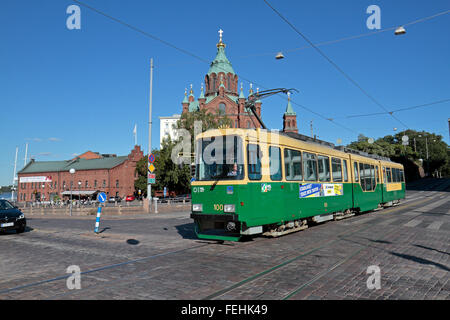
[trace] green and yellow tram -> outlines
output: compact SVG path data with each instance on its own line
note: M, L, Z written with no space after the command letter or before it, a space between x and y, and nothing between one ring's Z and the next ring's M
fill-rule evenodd
M321 222L340 219L362 212L396 204L405 197L404 169L402 165L391 161L387 158L366 154L294 133L288 133L258 129L218 129L206 131L196 137L196 176L191 185L192 199L192 212L197 236L202 239L209 239L238 241L242 236L260 234L274 237L307 228L309 222Z

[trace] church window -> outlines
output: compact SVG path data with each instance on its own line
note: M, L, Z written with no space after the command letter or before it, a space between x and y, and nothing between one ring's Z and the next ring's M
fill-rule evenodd
M226 107L224 103L220 103L219 106L219 114L225 114L226 112Z

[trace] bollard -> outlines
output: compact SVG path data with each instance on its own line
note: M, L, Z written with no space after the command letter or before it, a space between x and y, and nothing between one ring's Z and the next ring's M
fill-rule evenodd
M99 227L101 212L101 204L99 204L97 212L97 214L95 226L95 227L94 231L97 235L99 231Z
M157 199L155 196L154 201L154 213L158 213L157 206L158 197Z

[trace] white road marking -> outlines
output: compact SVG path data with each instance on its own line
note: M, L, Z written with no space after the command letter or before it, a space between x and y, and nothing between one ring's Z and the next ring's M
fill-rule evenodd
M414 227L418 225L423 221L419 219L416 219L412 220L402 226L409 227Z
M436 221L432 223L426 228L428 229L435 230L439 230L439 229L442 225L445 222L441 221Z

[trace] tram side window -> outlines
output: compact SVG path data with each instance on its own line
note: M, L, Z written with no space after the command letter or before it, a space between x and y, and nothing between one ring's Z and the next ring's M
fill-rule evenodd
M343 170L344 178L344 182L348 182L348 173L347 164L347 160L343 160Z
M322 181L331 181L330 176L330 168L329 157L319 155L318 158L318 164L319 180Z
M271 180L278 181L282 179L281 158L281 151L279 147L271 147L273 146L269 147L270 170L270 174Z
M379 182L379 168L377 165L375 168L376 173L375 171L376 177L377 185Z
M302 161L301 152L296 150L293 150L285 148L284 151L285 173L286 180L290 181L294 180L298 180L301 181L302 179Z
M364 168L364 164L363 163L359 163L360 179L361 177L360 182L362 190L365 191L366 189L365 182L366 184L366 176Z
M261 173L261 158L262 156L260 150L259 145L253 144L248 144L247 148L248 170L248 176L250 180L260 180L262 176Z
M386 182L388 183L392 183L391 170L390 168L386 168L386 172L387 180Z
M303 164L304 180L307 181L317 181L317 165L316 156L317 155L305 152L303 154Z
M370 166L371 174L371 191L375 190L376 185L375 174L375 169L374 165L372 165Z
M332 158L331 163L332 161L332 169L333 181L336 182L342 182L342 166L341 159L336 158Z
M400 171L397 167L395 170L395 182L400 182L400 172L398 171Z
M354 162L354 172L355 182L359 182L358 166L358 163L356 162Z
M404 182L404 171L402 170L400 170L400 176L401 182Z
M369 164L364 164L365 174L365 180L366 178L365 185L365 191L371 191L372 189L372 180L370 166Z

